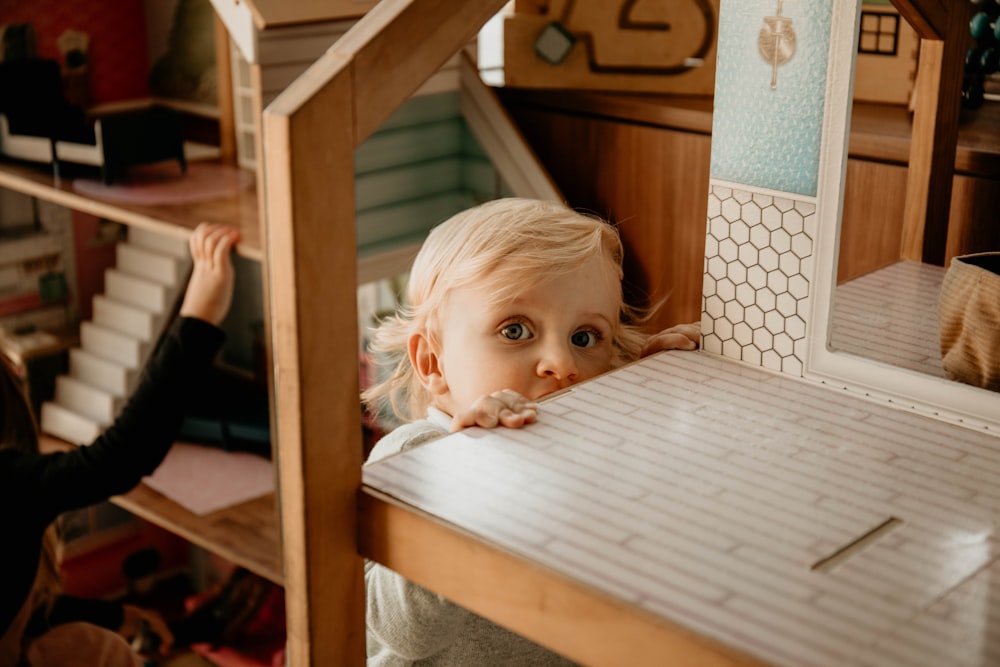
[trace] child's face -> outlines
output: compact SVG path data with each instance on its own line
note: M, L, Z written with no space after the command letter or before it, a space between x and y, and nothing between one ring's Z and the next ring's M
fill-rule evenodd
M495 303L487 285L472 285L450 292L439 321L440 346L436 355L439 382L425 383L434 395L433 405L453 416L466 409L482 397L502 389L512 389L533 400L610 370L613 358L613 338L618 325L621 302L619 281L607 259L595 256L567 274L548 281L531 283L512 300Z

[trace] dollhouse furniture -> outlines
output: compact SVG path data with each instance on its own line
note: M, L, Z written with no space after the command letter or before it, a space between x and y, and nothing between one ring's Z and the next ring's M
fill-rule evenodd
M183 172L186 168L180 118L174 111L158 106L118 112L89 120L83 109L65 101L59 64L53 60L34 58L0 61L0 153L13 158L51 163L56 171L60 161L99 166L105 184L124 177L129 166L167 160L177 160Z

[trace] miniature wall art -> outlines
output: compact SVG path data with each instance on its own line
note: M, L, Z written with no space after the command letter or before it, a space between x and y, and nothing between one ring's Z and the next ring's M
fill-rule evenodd
M547 4L517 0L504 25L504 66L507 86L621 90L696 94L711 94L713 89L719 0L678 0L668 3L642 0L555 0Z

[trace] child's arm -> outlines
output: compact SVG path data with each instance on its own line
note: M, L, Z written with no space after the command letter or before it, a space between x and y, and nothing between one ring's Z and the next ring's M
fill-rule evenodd
M11 478L18 483L4 492L35 499L30 505L39 519L47 522L66 510L87 506L130 490L160 463L172 444L181 422L208 376L214 359L226 336L218 326L228 311L233 290L233 274L230 252L239 235L238 230L215 225L200 225L191 238L193 268L178 319L170 324L146 363L135 390L113 424L92 444L72 451L18 458Z
M696 350L700 343L700 322L686 324L676 325L651 336L646 342L641 351L641 357L645 357L657 352L665 350Z
M455 432L467 427L478 426L490 429L499 426L511 428L518 428L526 424L534 422L537 418L537 403L526 398L516 391L504 389L483 397L474 402L470 407L454 416L450 425L450 431Z

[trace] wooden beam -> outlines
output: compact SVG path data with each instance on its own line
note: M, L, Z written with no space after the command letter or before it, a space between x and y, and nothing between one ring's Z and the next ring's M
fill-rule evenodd
M944 40L922 39L919 58L907 185L907 192L900 257L942 265L944 260L961 104L962 76L968 31L968 20L971 4L967 2L956 2L947 12Z
M277 444L288 632L288 664L294 666L363 665L365 658L364 594L362 562L356 546L356 493L359 485L363 449L360 417L356 293L356 239L354 209L352 71L350 64L328 53L297 81L291 95L277 98L264 115L267 197L266 272L269 289Z
M355 146L359 145L369 136L435 71L474 37L484 23L502 8L505 0L481 0L462 2L455 0L383 0L331 47L333 51L352 61L356 74L354 96L356 120Z
M944 39L947 31L946 27L948 22L947 15L949 10L945 0L891 0L894 6L902 17L910 24L921 38L940 40ZM957 4L953 0L950 4Z

